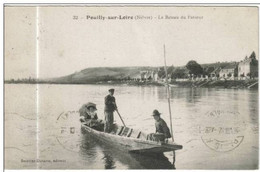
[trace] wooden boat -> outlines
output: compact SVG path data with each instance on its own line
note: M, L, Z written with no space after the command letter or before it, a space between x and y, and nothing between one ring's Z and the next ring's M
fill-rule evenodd
M145 153L160 153L178 150L178 149L182 149L182 145L179 145L170 141L167 143L163 141L155 140L151 140L147 137L150 136L138 130L133 129L126 127L119 126L115 124L114 123L113 131L110 132L112 133L106 133L102 131L98 131L94 129L87 126L85 122L82 122L81 125L82 129L86 131L87 133L100 140L117 148L126 150L130 152Z

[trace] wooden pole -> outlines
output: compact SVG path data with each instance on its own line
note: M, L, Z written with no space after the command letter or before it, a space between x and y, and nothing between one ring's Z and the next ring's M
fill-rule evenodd
M126 127L126 126L118 110L116 108L116 111L120 118L124 126Z
M172 125L172 119L171 112L170 97L170 93L168 79L167 67L166 62L166 55L165 44L164 46L164 62L165 66L164 67L165 69L166 79L167 93L168 103L170 118L170 125L171 131L172 141L174 142L173 132Z
M167 94L168 102L169 111L170 117L170 125L171 131L172 141L174 142L173 132L172 125L172 119L171 112L170 97L170 92L168 80L167 66L166 61L166 56L165 43L164 45L164 64L166 65L164 65L166 77ZM176 161L175 156L175 151L173 151L173 167L175 170L175 159Z

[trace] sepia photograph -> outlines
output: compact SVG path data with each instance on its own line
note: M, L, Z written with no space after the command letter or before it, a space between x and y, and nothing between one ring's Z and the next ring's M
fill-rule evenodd
M143 169L200 170L254 170L259 168L259 97L258 93L259 55L259 7L252 5L191 5L153 4L3 4L4 66L4 169L11 170L66 170L96 170L113 169L120 170Z

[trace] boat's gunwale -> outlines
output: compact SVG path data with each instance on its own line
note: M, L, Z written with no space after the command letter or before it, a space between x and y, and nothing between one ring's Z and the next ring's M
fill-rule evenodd
M158 142L147 140L142 140L137 138L127 137L122 136L109 133L107 133L95 130L90 127L83 124L82 123L82 127L83 127L87 130L91 130L91 131L96 133L99 134L103 135L107 135L107 137L111 136L119 139L131 140L139 143L145 144L149 144L155 146L161 146L165 147L172 146L181 146L182 148L182 145L179 145L173 142L167 143Z

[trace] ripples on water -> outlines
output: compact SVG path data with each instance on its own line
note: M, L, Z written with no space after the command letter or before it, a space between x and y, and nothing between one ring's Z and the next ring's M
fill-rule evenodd
M110 86L82 85L39 85L39 95L37 104L36 85L5 85L5 164L7 169L33 169L37 168L42 169L172 169L172 153L170 152L159 158L126 153L89 137L81 130L78 115L70 116L65 114L70 111L77 111L84 103L91 101L97 104L99 118L103 118L104 99ZM258 90L213 89L203 88L171 88L171 104L172 108L174 137L176 142L183 145L183 149L176 151L176 159L175 168L180 169L256 169L258 164ZM162 117L169 125L169 119L166 89L162 87L113 86L116 90L115 95L120 112L127 126L136 128L149 133L155 131L154 121L150 114L155 108L162 112ZM216 126L243 128L241 133L244 137L243 142L234 150L222 153L209 149L202 141L201 127L217 127ZM207 112L218 111L236 112L234 118L227 116L217 118L213 120L207 116ZM64 162L21 163L21 159L26 160L38 159L45 160L67 160ZM115 113L115 122L122 124L119 118Z

